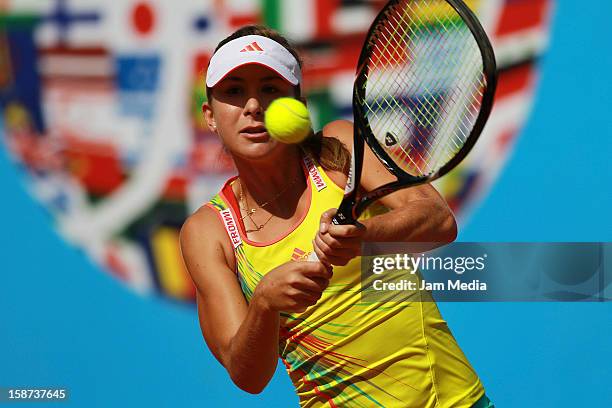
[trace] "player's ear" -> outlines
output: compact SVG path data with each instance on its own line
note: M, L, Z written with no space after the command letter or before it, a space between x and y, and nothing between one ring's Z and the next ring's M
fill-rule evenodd
M209 103L205 102L202 106L202 110L204 115L204 118L209 129L214 132L216 133L217 129L216 123L212 109Z

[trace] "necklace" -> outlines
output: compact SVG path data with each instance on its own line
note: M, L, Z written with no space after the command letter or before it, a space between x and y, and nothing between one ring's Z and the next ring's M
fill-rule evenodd
M242 205L241 210L245 212L246 215L242 216L241 220L244 221L245 218L249 218L249 219L256 228L250 230L246 230L247 233L255 232L259 231L264 228L267 223L275 216L271 214L264 223L258 225L253 218L253 216L257 210L266 207L269 203L274 202L279 198L291 187L296 184L300 177L300 174L298 174L295 179L286 186L273 198L267 201L260 205L257 205L257 208L249 208L248 200L244 194L244 190L240 178L238 179L240 190L239 200L241 205Z

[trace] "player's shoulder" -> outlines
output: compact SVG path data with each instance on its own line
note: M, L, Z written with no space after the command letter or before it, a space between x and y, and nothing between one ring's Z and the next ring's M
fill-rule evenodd
M188 217L181 228L179 237L181 246L184 249L196 246L203 251L220 247L222 247L225 257L229 262L232 257L232 246L224 226L219 216L218 211L207 205L204 205Z
M187 218L182 227L180 233L181 241L190 241L199 237L206 237L209 239L218 239L225 235L226 235L225 230L218 214L218 211L207 205L204 205Z
M335 120L324 126L321 132L322 137L335 139L342 143L348 152L352 152L353 140L353 126L352 122L345 120ZM328 177L339 187L343 190L345 187L347 180L347 174L341 171L326 169L325 171Z
M346 120L336 120L329 123L323 127L322 132L322 137L332 137L337 139L343 143L350 151L352 147L353 141L353 122Z

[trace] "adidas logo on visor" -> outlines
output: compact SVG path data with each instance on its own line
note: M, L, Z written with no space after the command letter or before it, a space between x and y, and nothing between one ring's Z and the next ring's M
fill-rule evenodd
M240 51L241 52L261 52L265 51L261 48L257 42L253 42L247 46Z

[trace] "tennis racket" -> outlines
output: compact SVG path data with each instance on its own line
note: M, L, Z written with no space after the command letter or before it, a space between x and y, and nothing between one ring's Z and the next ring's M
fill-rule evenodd
M360 56L353 90L354 140L350 171L343 200L333 220L335 224L353 224L363 211L377 199L401 189L432 181L445 175L459 164L471 150L479 137L491 112L497 81L497 71L494 53L487 35L473 12L460 0L393 0L388 2L371 26ZM364 142L368 144L376 156L398 180L357 197L357 193L362 171Z

